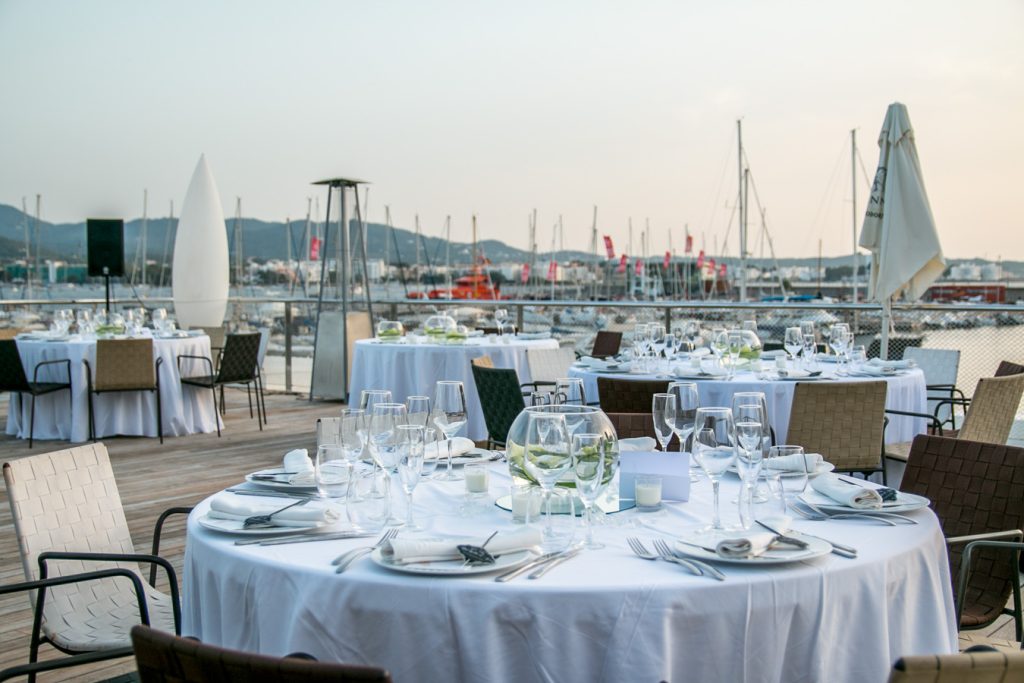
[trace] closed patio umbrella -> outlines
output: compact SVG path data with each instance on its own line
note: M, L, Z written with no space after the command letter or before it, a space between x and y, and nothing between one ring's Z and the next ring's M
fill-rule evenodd
M892 299L901 295L908 301L917 300L944 271L945 263L924 184L912 128L906 106L897 102L889 106L879 137L880 156L859 241L860 246L870 250L872 255L869 298L883 305L881 357L887 359Z

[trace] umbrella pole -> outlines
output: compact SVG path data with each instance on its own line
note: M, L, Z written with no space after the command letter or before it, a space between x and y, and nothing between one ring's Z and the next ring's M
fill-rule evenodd
M889 337L891 326L891 311L892 299L889 297L883 301L882 306L881 331L880 348L880 358L883 360L888 360L889 356L888 350L889 346Z

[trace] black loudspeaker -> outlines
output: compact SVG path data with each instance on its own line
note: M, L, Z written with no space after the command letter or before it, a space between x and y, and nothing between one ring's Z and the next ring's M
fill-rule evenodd
M88 275L92 277L101 276L122 277L124 273L124 221L120 219L87 219L87 228Z

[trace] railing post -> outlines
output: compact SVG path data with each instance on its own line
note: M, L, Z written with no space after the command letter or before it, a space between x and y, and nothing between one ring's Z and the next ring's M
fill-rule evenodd
M292 392L292 307L290 302L285 302L284 313L285 339L285 388L286 392Z
M665 317L664 321L665 329L666 333L670 333L672 328L672 311L671 307L665 307L664 312Z
M524 332L524 308L522 304L518 304L517 307L516 317L517 323L516 322L518 332Z

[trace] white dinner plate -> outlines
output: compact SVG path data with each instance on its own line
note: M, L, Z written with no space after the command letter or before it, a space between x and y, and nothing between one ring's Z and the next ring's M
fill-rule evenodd
M242 521L213 518L208 513L198 518L198 523L205 528L216 531L233 534L258 536L300 532L312 530L327 525L323 523L313 524L305 526L287 526L259 527L244 529Z
M896 501L884 502L881 509L872 509L852 508L838 503L830 498L812 489L808 488L799 498L829 513L876 513L880 512L897 513L909 512L930 506L930 502L928 498L914 494L903 492L898 492Z
M831 379L822 374L811 376L778 376L778 381L808 382Z
M710 380L728 380L728 374L719 374L703 373L701 374L677 374L672 376L672 379L677 380L689 380L693 381Z
M314 481L308 484L293 484L287 481L287 472L282 468L270 468L272 469L263 470L246 475L246 482L261 487L291 491L302 491L306 492L316 490L316 485ZM276 475L282 475L279 481L267 480L254 478L254 475Z
M827 555L832 552L832 545L826 541L815 537L805 536L794 530L789 530L786 535L805 541L809 546L803 550L786 546L768 550L762 554L754 557L743 557L729 558L721 557L718 553L705 550L701 548L677 542L673 548L681 554L701 560L732 564L749 565L778 565L805 561ZM711 548L717 544L717 540L712 540L699 534L688 537L683 537L682 540Z
M825 473L833 471L836 468L834 464L827 462L823 462L819 464L814 472L808 474L809 478L813 478ZM791 477L798 476L798 473L789 471L780 471L780 475L783 477ZM737 474L735 463L728 468L729 473ZM768 471L766 468L761 472Z
M382 556L381 549L377 548L370 555L371 559L378 565L394 571L413 574L441 576L463 576L487 573L515 568L537 557L536 553L526 550L503 554L497 557L494 564L484 565L464 565L463 559L455 560L401 564L397 564Z

